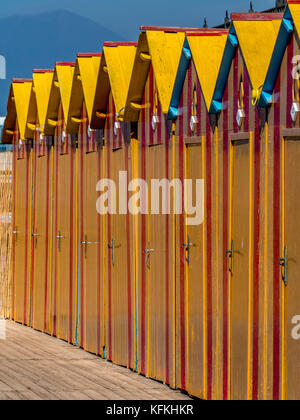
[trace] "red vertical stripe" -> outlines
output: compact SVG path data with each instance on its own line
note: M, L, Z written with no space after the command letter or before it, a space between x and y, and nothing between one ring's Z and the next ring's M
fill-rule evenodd
M192 136L193 134L190 127L190 123L192 114L193 92L192 79L193 73L193 69L192 60L189 65L187 77L188 77L188 90L187 109L187 121L188 125L187 130L189 136Z
M50 178L50 150L47 150L47 158L46 181L46 218L45 247L45 283L44 306L44 331L46 331L47 327L47 311L48 291L48 276L49 260L48 256L49 246L49 195L49 186L51 181Z
M149 100L150 104L149 113L149 122L151 125L154 112L154 75L153 68L152 64L151 64L149 72L149 90L150 96ZM154 132L151 127L150 129L149 142L150 146L154 144Z
M112 257L112 251L110 248L108 251L108 262L109 260L108 267L108 359L112 361L112 263L111 265ZM111 128L111 123L110 118L112 117L108 117L106 121L107 127L106 126L107 146L107 171L108 179L111 179L111 164L112 142L112 137L114 140L113 128L114 130L113 124ZM111 216L109 213L107 217L108 229L108 238L110 244L112 241ZM109 116L111 111L110 104L111 102L109 102L108 109Z
M58 199L59 201L58 192L58 185L59 177L58 179L59 169L59 155L60 151L59 138L59 128L57 128L56 133L55 142L56 140L55 148L56 152L55 161L55 225L54 236L58 235L57 234L58 228ZM57 296L58 274L58 253L57 244L55 240L54 263L54 297L53 320L53 335L57 337Z
M80 165L80 171L81 175L80 180L80 241L85 241L84 234L84 219L85 215L84 210L84 183L85 179L84 174L84 158L85 152L88 146L88 139L85 135L84 130L84 123L81 123L81 130ZM81 243L80 250L80 279L81 283L80 290L80 311L81 315L80 326L81 331L80 334L80 347L84 347L84 292L85 294L84 285L84 248Z
M185 308L185 263L186 265L185 256L185 250L181 245L185 243L185 233L184 218L184 214L182 213L179 218L180 228L180 340L181 362L181 387L184 391L186 388L186 338L185 315L186 317ZM179 178L184 186L184 133L183 127L184 123L183 115L180 115L179 120ZM180 109L183 109L183 95L180 104ZM182 197L182 208L184 208L184 191Z
M97 242L98 240L97 248L98 252L97 265L97 289L98 287L97 294L97 354L100 355L101 353L100 325L101 311L101 267L101 231L102 227L101 222L101 217L98 213L97 222ZM97 172L98 177L97 182L102 178L101 172L102 166L101 158L102 152L100 148L97 152L98 162L98 174ZM103 269L104 271L104 266Z
M294 36L292 36L288 44L287 49L287 101L286 124L287 128L291 128L293 127L293 123L291 115L291 110L293 102L293 79L292 75L293 69L293 61L294 49L293 45L294 41Z
M141 258L142 262L141 267L142 272L141 297L141 358L141 373L144 374L146 373L146 363L145 359L146 351L146 256L143 250L146 249L146 215L142 213L141 218L141 230L142 228L141 237ZM146 149L147 145L146 132L146 112L143 106L142 114L141 131L142 129L141 140L141 178L146 181ZM144 97L143 103L145 103L145 99Z
M169 264L170 262L169 255L170 249L169 238L170 228L169 224L170 220L170 214L166 214L166 239L165 237L166 244L165 262L166 266L166 302L165 300L166 308L166 326L165 324L166 332L166 383L169 384L169 379L170 375L169 374L170 368L169 363L170 359L169 338L170 333L169 328L169 296L170 268ZM169 179L169 136L167 127L167 123L166 126L165 134L166 150L165 159L166 171L166 179L170 180ZM168 193L169 208L170 210L170 197Z
M212 172L212 160L211 156L212 148L211 129L209 117L207 113L206 122L206 222L207 230L206 234L207 240L207 259L206 263L207 281L207 399L211 401L212 395Z
M236 118L238 110L238 82L239 84L238 75L238 71L239 53L239 49L237 49L237 51L233 60L233 128L235 133L237 133L239 128L238 125Z
M12 197L12 220L13 230L17 230L18 228L16 225L16 171L17 169L16 164L17 160L16 141L16 136L14 133L13 144L13 160L12 165L13 163L12 170L13 168L12 185L13 190L12 192L13 196ZM15 284L16 276L15 272L16 268L16 237L17 233L13 235L12 248L12 265L13 263L12 272L12 312L11 316L14 321L15 319L15 297L16 289Z
M273 199L273 261L273 340L273 400L279 400L280 396L280 332L281 328L280 323L280 268L278 263L280 256L280 223L281 217L280 210L281 176L280 153L280 109L281 105L280 100L280 95L275 95L279 97L274 105L274 163L273 176L274 180ZM275 88L275 94L280 92L281 87L280 84L281 76L279 72Z
M74 245L73 241L74 223L74 149L71 145L70 168L70 247L69 262L70 266L69 277L69 342L72 343L73 341L73 282L74 268L73 263Z
M249 76L246 67L245 63L244 66L244 74L243 78L244 84L244 109L245 113L244 128L244 132L249 132L249 115L250 95L250 85Z
M229 204L229 165L228 161L229 153L228 118L228 83L227 83L223 101L223 399L228 400L228 261L225 257L226 250L228 249L228 242Z
M253 401L258 399L259 350L259 272L260 254L259 256L260 249L259 245L260 237L260 119L258 109L255 107L255 131L254 154L254 214L253 245L253 372L252 395Z
M131 276L131 254L130 249L131 251L130 232L130 217L127 208L126 221L126 229L127 251L127 276L128 292L127 290L128 296L128 367L131 367L132 355L132 299ZM129 159L128 146L125 146L125 170L128 177L128 165Z
M34 281L35 269L35 239L32 235L32 233L35 233L36 205L36 180L37 150L36 141L34 141L33 151L34 155L33 159L34 163L33 172L33 198L32 221L32 232L29 233L31 236L32 258L31 286L30 294L31 298L31 303L30 312L31 314L29 322L32 327L33 319L34 297L34 291L35 285ZM26 324L27 300L27 281L28 259L28 250L26 245L25 247L25 282L24 305L24 324ZM26 198L29 204L29 157L27 154L26 175ZM28 241L28 219L29 205L26 205L26 219L25 244L27 245Z

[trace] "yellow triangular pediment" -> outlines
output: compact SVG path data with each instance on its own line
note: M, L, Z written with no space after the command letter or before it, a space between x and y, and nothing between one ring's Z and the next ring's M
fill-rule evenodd
M63 65L57 64L56 67L56 73L58 82L58 86L60 90L60 94L64 115L64 116L67 122L69 109L71 95L73 78L74 72L74 66L68 65Z
M89 119L91 122L95 95L99 68L100 66L101 56L79 57L77 58L78 62L79 71L81 79L83 93Z
M275 20L234 20L233 23L242 53L248 72L253 89L258 90L263 86L269 67L281 24L281 19L277 19Z
M174 87L175 83L185 40L185 32L167 32L161 31L150 30L146 31L148 44L156 82L158 91L163 113L168 114Z
M48 72L33 72L33 85L35 90L36 100L37 112L40 126L44 126L45 124L48 106L53 78L53 72L46 71Z
M103 50L112 92L117 113L122 114L126 104L129 88L136 52L136 45L119 45L115 46L104 46Z
M16 116L18 123L20 134L21 139L25 140L25 133L27 121L27 117L29 105L32 86L32 81L28 81L24 82L14 82L12 83L14 99L16 111Z
M224 32L219 34L209 34L193 35L187 36L188 41L199 80L208 111L210 108L220 68L227 39L228 33Z

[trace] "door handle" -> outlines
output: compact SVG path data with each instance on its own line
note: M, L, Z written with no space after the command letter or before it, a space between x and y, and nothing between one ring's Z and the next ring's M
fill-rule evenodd
M188 242L182 244L182 248L185 249L185 250L187 253L186 261L189 266L190 263L190 248L195 246L196 245L190 242L190 238L188 234Z
M88 237L89 236L85 235L85 240L80 242L82 243L81 244L85 246L85 259L87 259L88 244L89 245L97 245L101 243L102 242L94 242L88 241Z
M59 231L57 237L56 235L56 239L58 239L58 249L60 253L61 251L61 239L64 239L65 237L61 235L61 231Z
M281 267L282 271L282 279L286 287L288 283L287 272L287 246L285 246L284 249L284 257L279 259L279 263Z
M110 244L108 244L108 248L112 250L112 266L116 265L115 264L114 253L115 245L115 241L113 237L112 239L112 243Z
M18 239L18 233L20 233L17 229L17 227L14 228L16 229L12 231L12 233L15 237L15 243L17 243Z
M146 249L142 252L145 254L146 254L146 258L147 260L146 264L148 269L150 270L151 268L151 253L152 253L156 250L152 249Z
M37 240L40 235L39 234L35 232L36 233L32 233L32 237L34 241L34 247L37 248Z
M227 250L225 254L225 257L230 259L230 263L229 272L230 272L232 276L233 274L233 259L234 247L234 243L232 239L231 245L231 249Z

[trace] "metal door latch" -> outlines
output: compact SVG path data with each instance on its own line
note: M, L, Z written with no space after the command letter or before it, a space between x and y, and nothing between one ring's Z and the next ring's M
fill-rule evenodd
M15 237L15 243L17 243L18 239L18 233L20 233L17 229L17 228L16 226L14 231L12 231L12 233Z
M80 244L85 245L85 259L87 259L87 255L88 245L97 245L101 243L99 242L94 242L88 241L88 238L86 234L85 236L85 240L80 242L82 243Z
M37 240L40 235L35 232L36 233L32 233L32 237L34 240L34 247L37 248Z
M61 235L61 231L59 231L57 237L56 235L56 239L58 239L58 249L60 253L61 251L61 239L64 239L65 237Z
M110 244L108 244L108 248L112 250L112 266L116 265L115 264L114 253L115 245L115 241L113 237L112 239L112 243Z
M187 254L186 261L189 266L190 263L190 248L195 246L196 245L190 242L190 238L188 234L188 242L183 244L182 243L182 248L184 248L186 250Z
M231 249L227 250L225 254L226 259L227 258L230 258L230 263L229 272L230 272L232 276L233 274L233 261L234 245L233 241L232 239L231 245Z
M282 279L286 287L288 283L287 274L287 246L285 246L284 249L284 257L279 259L279 263L281 267L282 269L283 267L282 274Z
M146 249L142 252L145 254L146 254L147 262L146 264L148 269L150 270L151 268L151 257L150 259L151 253L152 253L156 250L153 249Z

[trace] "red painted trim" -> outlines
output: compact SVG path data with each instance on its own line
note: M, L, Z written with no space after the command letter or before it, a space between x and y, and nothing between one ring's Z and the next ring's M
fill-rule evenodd
M212 359L213 355L212 348L212 336L213 320L212 305L213 307L212 298L212 155L211 157L212 149L211 127L210 122L209 115L207 112L206 117L206 221L207 259L206 263L207 281L207 399L212 400Z
M229 144L228 121L228 106L223 107L223 194L223 266L223 400L228 400L228 351L229 347L228 338L229 317L228 310L228 260L225 256L226 251L228 248L228 237L229 233L228 229L229 219L229 162L228 163L229 155ZM224 95L223 104L228 104L228 83L227 83Z
M239 130L238 124L236 118L236 117L238 110L238 100L239 76L238 71L239 53L239 49L237 49L235 56L233 60L233 125L234 133L237 133Z
M244 73L243 77L244 87L244 109L245 113L244 128L244 132L249 132L249 120L250 114L249 116L250 106L250 80L246 66L244 62L243 61Z
M150 100L149 116L150 118L149 123L151 126L153 116L154 114L154 74L153 67L152 63L151 63L149 71L149 86ZM154 144L154 133L152 127L150 127L149 134L149 144L152 145Z
M49 183L51 182L50 177L50 152L48 148L47 153L47 157L46 180L46 218L45 247L45 282L44 305L44 332L46 331L47 327L47 311L48 291L48 274L49 260L48 256L49 248L49 201L50 203L49 196Z
M141 291L141 333L141 373L146 375L146 322L147 324L146 315L146 281L147 277L146 270L146 257L143 251L146 247L147 236L146 229L146 224L147 220L145 214L141 214L141 230L142 228L141 237L141 261L142 278ZM141 128L142 132L141 139L141 178L146 181L146 149L147 145L146 130L146 111L143 106L142 113L142 117ZM143 104L145 104L145 95L143 99Z
M280 273L280 268L278 263L281 251L280 236L281 204L281 200L280 196L281 192L281 174L280 151L281 146L280 125L280 111L281 105L280 100L280 96L278 93L278 99L274 105L274 163L273 176L274 180L273 193L273 230L274 234L273 241L273 319L273 400L279 400L280 396L280 352L281 344L280 333L281 329L280 312L280 288L281 284ZM279 73L274 91L275 94L280 92L281 88L281 74Z
M32 221L32 232L30 232L31 239L32 259L31 288L30 292L31 300L31 305L30 310L31 316L29 322L30 326L33 326L33 319L34 297L34 290L35 284L34 280L35 270L35 240L32 236L32 233L35 232L36 208L36 179L37 175L36 170L37 162L37 151L36 142L34 142L33 151L34 155L33 182L33 198ZM29 188L29 159L27 154L26 185L26 195L28 202ZM24 303L24 324L26 324L26 316L27 308L26 310L27 294L27 280L25 284ZM29 243L28 242L28 206L26 206L26 225L25 244ZM28 251L26 246L25 249L25 275L27 272L28 266L27 257Z
M282 13L232 13L231 16L231 20L234 21L267 21L280 20L284 17Z
M181 245L185 242L185 225L184 214L179 215L180 233L180 351L181 373L181 389L186 390L186 345L185 306L185 263L186 265L185 256L185 251ZM184 169L184 118L182 114L179 118L179 177L182 183L184 183L184 176L185 178ZM182 208L184 208L184 191L182 194ZM183 109L183 94L180 103L180 108Z
M193 92L192 79L193 68L192 61L191 61L188 68L187 78L188 88L187 110L187 121L188 126L187 128L189 137L190 136L194 135L193 134L190 127L190 123L192 114Z
M78 52L77 57L82 58L98 57L100 57L103 55L100 53L79 53Z
M69 342L72 343L73 341L73 281L74 269L73 265L74 251L73 235L74 229L74 150L71 146L70 167L70 249L69 262L70 266L69 279Z
M215 36L215 37L229 34L229 31L227 30L215 30L209 29L211 30L205 29L201 30L203 31L187 33L187 37L208 37Z
M286 120L286 126L287 128L291 128L293 127L293 123L291 115L291 110L293 102L293 79L292 75L293 71L293 63L294 47L293 42L294 44L294 36L292 36L289 41L287 48L287 102L286 107L287 105Z
M55 237L58 230L58 190L59 158L59 130L60 129L56 128L56 136L55 141L56 139L55 152L56 156L55 157L55 211ZM54 251L54 301L53 306L54 304L53 313L53 336L57 336L57 292L58 280L57 275L58 277L58 253L57 244L55 240Z
M17 78L13 78L12 81L12 83L31 83L32 81L32 79L27 79Z
M135 46L135 47L139 44L136 42L104 42L104 47L110 47L127 46Z
M140 29L142 31L154 31L173 32L191 32L196 31L198 32L202 30L204 28L199 28L181 27L171 27L153 26L141 26Z
M131 251L130 232L130 216L127 210L126 219L126 229L127 251L127 276L128 292L127 290L128 296L128 367L131 367L132 355L132 299L131 276L131 254L130 249ZM129 163L129 154L128 145L125 148L125 170L128 175Z
M14 134L13 139L13 179L12 178L13 186L13 190L12 213L12 222L13 230L17 229L16 224L16 164L17 160L16 141L16 137ZM16 235L13 235L12 248L12 261L13 265L12 270L12 320L15 320L15 295L16 289L15 285L16 275L15 271L16 269Z
M259 276L260 252L260 177L260 120L258 108L255 108L255 132L254 155L254 216L253 243L253 359L252 392L252 400L258 400L259 360L259 303L260 299L259 290L260 281Z
M73 62L57 62L56 61L55 66L67 66L74 67L75 65L75 63Z
M84 133L84 123L82 123L80 128L81 132L80 163L80 171L81 175L80 180L80 233L81 241L84 241L84 180L84 157L85 151L84 138L85 140ZM81 315L80 326L81 330L80 337L80 347L84 348L84 290L85 292L84 285L84 249L81 243L80 250L80 279L81 283L80 288L80 311ZM81 113L81 119L83 116L83 109Z
M33 73L39 74L50 73L54 73L54 69L35 69L34 68Z
M97 222L98 226L97 227L97 239L98 243L97 248L98 252L97 267L97 289L98 287L97 294L97 352L99 356L101 353L101 340L100 331L101 327L100 323L101 317L101 244L101 217L99 213L98 215ZM102 170L101 154L101 150L97 151L98 159L98 180L102 179L101 168Z
M170 260L169 256L170 250L170 214L165 215L166 229L165 237L166 247L165 260L166 292L165 298L166 312L166 326L165 324L166 332L166 384L170 385L170 328L169 324L170 310L170 290L169 292L170 284ZM165 124L165 151L166 149L165 160L166 172L165 176L168 181L170 177L169 170L169 153L170 141L167 124ZM167 192L168 205L170 210L170 197Z
M108 358L111 362L112 358L112 263L111 265L112 258L112 251L110 248L108 251L108 313ZM107 135L107 173L108 179L111 179L111 161L112 145L111 138L114 134L113 133L113 127L111 127L111 116L107 120L106 137ZM112 235L111 216L109 212L107 216L108 232L108 242L111 243L112 239ZM110 102L108 105L108 113L109 115L111 110L110 107Z
M287 0L287 3L290 4L300 4L300 0Z

